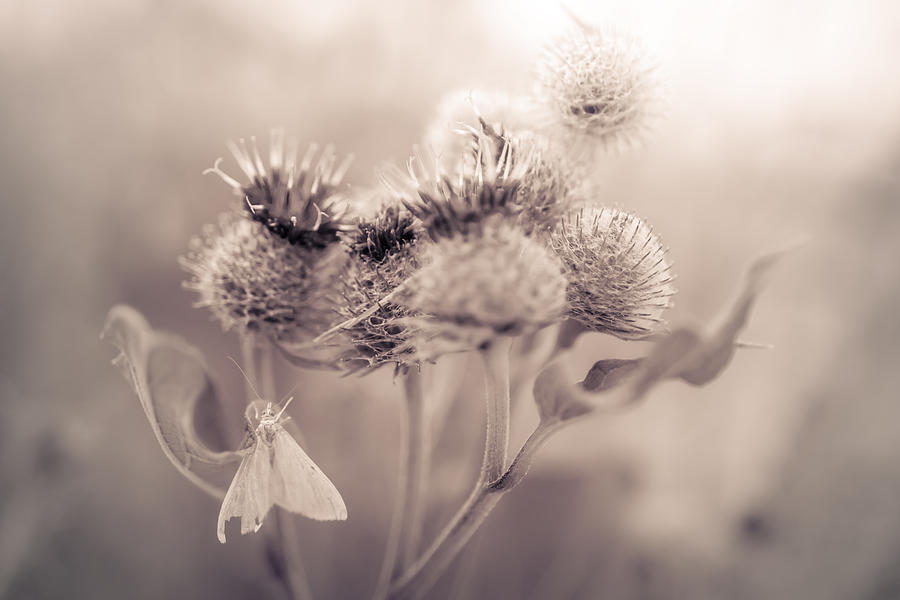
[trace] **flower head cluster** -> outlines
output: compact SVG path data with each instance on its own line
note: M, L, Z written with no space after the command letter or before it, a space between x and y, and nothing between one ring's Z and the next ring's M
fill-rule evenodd
M569 283L567 292L569 315L591 330L612 334L625 339L641 338L653 333L663 324L662 315L675 291L672 285L671 266L659 239L645 222L630 213L603 207L592 207L581 209L567 216L551 237L551 247L563 261Z
M291 341L311 336L334 318L335 293L334 278L345 269L346 254L338 244L327 248L307 248L289 243L243 214L232 211L221 216L217 226L208 225L201 236L192 239L188 254L181 259L181 264L193 277L184 285L200 295L196 305L207 307L222 324L224 329L261 334L279 341Z

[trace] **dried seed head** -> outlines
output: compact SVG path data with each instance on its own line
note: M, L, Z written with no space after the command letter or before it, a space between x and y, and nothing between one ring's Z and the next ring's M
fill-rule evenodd
M374 369L385 364L394 364L398 370L418 363L414 355L413 328L407 320L411 313L408 308L394 300L384 300L399 289L418 267L416 243L419 231L412 215L404 209L384 204L381 209L373 216L360 222L356 231L346 237L354 260L352 273L346 279L342 316L346 321L370 312L367 316L342 332L352 348L341 357L345 368L351 372Z
M611 208L590 207L581 209L566 217L551 237L551 246L563 262L569 282L567 292L569 315L592 330L611 334L624 339L637 339L652 333L663 325L662 315L675 291L671 283L673 279L666 253L658 238L647 224L634 215Z
M347 268L347 253L339 243L320 248L292 244L245 215L230 212L221 217L218 226L207 226L202 234L191 241L189 253L180 260L182 267L193 276L184 286L200 294L196 305L208 307L226 330L236 329L241 332L257 332L280 341L298 341L313 336L336 318L335 303L340 279Z
M497 128L482 120L479 127L469 129L471 144L469 153L471 165L479 160L483 163L482 168L487 168L491 163L496 171L516 173L519 179L517 194L512 201L519 211L518 224L528 233L536 231L551 231L571 207L574 195L574 177L562 158L545 137L526 130L516 133Z
M488 218L497 215L510 220L516 220L521 209L516 202L521 180L527 168L524 162L514 165L505 159L500 163L490 160L480 152L474 170L458 169L452 176L439 165L435 156L412 155L407 164L407 174L392 166L386 167L382 174L382 181L393 197L422 222L425 232L435 241L478 231ZM508 156L509 146L503 156Z
M271 136L269 163L268 170L264 165L253 137L249 147L242 139L238 145L229 141L228 146L240 168L250 182L244 185L220 169L221 158L207 172L215 173L243 199L244 207L252 219L263 224L269 231L295 245L307 247L324 247L337 241L338 233L351 227L345 218L345 203L340 190L341 182L352 161L352 154L338 164L333 146L329 145L320 154L317 144L311 144L297 164L298 145L292 141L286 144L283 130L273 130Z
M576 20L576 24L568 34L559 38L546 49L536 66L537 76L536 95L548 109L552 120L571 133L606 144L628 142L627 138L641 129L651 111L654 96L643 47L637 39L625 33L592 27Z
M566 283L559 260L537 241L509 224L490 222L477 234L443 239L427 248L423 256L423 267L410 279L406 305L420 315L418 322L428 343L426 354L434 355L448 351L477 347L499 334L514 335L547 325L560 317L564 313Z
M369 371L386 364L393 364L399 371L419 364L415 351L416 325L411 319L412 311L397 298L390 296L401 289L409 277L418 268L417 249L411 245L405 245L387 253L379 262L365 258L355 261L353 275L347 280L342 307L342 316L345 320L364 315L363 319L346 329L343 333L351 348L342 357L343 367L350 372Z

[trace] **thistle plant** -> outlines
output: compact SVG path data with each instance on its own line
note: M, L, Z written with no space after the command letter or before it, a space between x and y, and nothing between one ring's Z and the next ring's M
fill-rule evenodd
M116 362L133 386L164 453L189 480L223 502L216 530L223 543L230 518L240 519L242 535L260 531L280 568L273 573L295 599L312 597L287 512L322 520L353 520L354 507L345 505L338 489L301 446L300 430L287 413L289 401L278 405L273 366L276 351L298 367L335 369L343 375L363 375L388 365L401 381L406 408L400 488L373 598L423 598L503 498L523 480L543 443L571 422L636 404L665 378L702 386L716 378L742 344L738 338L768 273L781 254L763 255L749 270L738 297L713 329L668 327L664 316L674 294L672 264L657 233L641 218L584 193L583 148L601 149L634 133L644 120L650 72L641 67L631 40L576 22L573 31L552 46L537 66L536 94L520 103L554 110L558 128L549 130L536 113L492 111L487 117L472 103L471 118L444 124L453 134L442 148L414 152L404 170L392 165L381 168L382 189L351 189L343 182L351 159L339 161L333 149L310 146L298 162L297 146L274 131L266 165L255 143L228 144L245 182L226 174L219 159L209 171L219 176L236 196L215 224L191 241L181 264L190 276L184 285L198 294L197 304L240 338L248 384L247 398L237 405L219 396L199 350L174 335L153 330L134 308L113 307L103 334L122 351ZM480 357L485 385L485 438L482 466L465 502L434 539L423 539L431 426L426 419L429 398L437 391L424 386L422 374L450 353L470 352ZM567 373L566 363L576 337L588 332L653 343L643 359L600 358L578 384ZM531 385L539 423L523 445L509 457L510 388ZM547 329L556 331L557 345L513 357L538 366L513 380L510 349L516 340ZM247 423L241 440L224 428L240 414ZM572 142L559 144L564 129Z

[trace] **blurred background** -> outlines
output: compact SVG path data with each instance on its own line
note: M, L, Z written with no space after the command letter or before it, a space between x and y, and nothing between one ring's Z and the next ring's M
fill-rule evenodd
M566 2L586 21L626 27L642 37L657 65L666 113L641 145L597 163L598 201L634 210L647 219L671 249L680 290L670 322L705 323L730 301L751 258L803 238L808 244L781 263L744 336L775 349L740 352L722 378L699 390L668 382L630 414L581 421L551 440L524 484L505 499L434 592L435 598L900 599L900 77L900 8L893 0L639 2ZM222 547L214 538L218 504L183 479L161 453L136 398L110 361L117 351L97 338L109 306L123 301L141 310L154 326L177 332L203 350L225 394L242 395L242 380L226 356L239 356L237 341L196 308L176 262L191 238L234 199L218 178L200 176L231 140L282 126L302 141L330 142L358 156L347 178L355 185L371 184L378 162L405 159L446 93L463 88L529 91L536 53L569 23L558 3L389 1L332 3L144 0L17 1L0 1L0 242L0 411L0 596L11 598L212 598L281 597L268 576L259 536L235 537ZM352 517L336 526L295 518L316 598L366 598L377 574L396 481L402 400L388 369L358 381L279 366L279 387L285 392L299 380L303 392L290 410L306 436L307 450L342 491ZM475 475L481 452L481 371L473 360L435 454L426 536L434 535L458 506ZM581 340L571 366L574 380L599 358L640 356L647 348L595 336ZM513 441L523 439L536 416L526 401L517 409Z

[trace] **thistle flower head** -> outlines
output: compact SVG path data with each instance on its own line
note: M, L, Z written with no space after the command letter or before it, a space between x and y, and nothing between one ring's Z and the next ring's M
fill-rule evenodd
M405 209L383 204L380 210L372 217L360 221L355 232L346 237L354 259L352 274L346 278L342 316L349 320L362 316L360 320L343 331L352 348L342 356L344 367L351 372L374 369L385 364L394 364L398 370L417 363L414 354L413 328L407 319L411 314L408 308L395 300L385 300L396 294L418 267L418 249L416 245L419 234L417 224L411 214Z
M388 189L406 208L410 213L421 221L426 233L435 241L457 235L466 235L481 228L485 220L495 215L514 220L522 209L515 203L525 166L520 165L514 170L509 162L497 163L491 160L482 160L483 155L479 155L475 168L471 173L459 168L452 176L439 165L435 156L426 157L415 153L408 161L406 173L390 165L382 173L382 181Z
M308 247L324 247L336 241L339 232L345 230L350 226L345 217L345 210L340 191L341 182L352 161L352 154L338 164L334 148L330 144L320 153L316 143L309 146L298 164L296 160L299 149L294 141L285 145L284 131L272 130L268 168L265 167L256 144L255 138L251 138L249 146L241 139L239 145L229 141L228 147L248 181L244 185L220 169L221 158L206 173L215 173L242 198L244 207L251 218L265 226L269 231L293 244Z
M573 174L566 166L561 156L545 137L527 130L512 132L480 120L479 127L466 128L471 141L469 155L475 168L490 168L496 171L515 173L519 181L518 194L511 200L519 211L518 223L527 232L552 230L566 212L570 209L574 192Z
M422 260L424 265L410 280L405 304L420 316L417 322L430 349L425 353L436 354L451 350L476 347L501 334L514 335L547 325L560 317L564 313L566 283L559 260L535 239L526 235L519 229L503 223L489 223L477 234L443 239L427 247Z
M671 266L659 239L646 223L632 214L605 207L590 207L581 209L567 216L551 237L551 246L564 264L568 281L567 295L569 316L592 330L611 334L624 339L635 339L647 336L663 325L662 315L675 291L672 285Z
M537 77L536 94L550 112L553 121L572 133L603 142L621 142L630 134L642 128L649 114L653 96L644 50L637 39L625 33L590 26L575 19L576 24L569 33L555 40L544 52L536 67Z
M280 341L295 341L313 336L334 320L336 285L346 268L348 255L338 243L325 248L312 248L290 243L269 229L243 214L232 212L222 215L217 226L206 226L202 235L192 239L188 254L180 260L182 267L193 276L184 286L200 294L196 306L206 306L227 330L235 329L241 332L257 332Z
M460 132L468 137L469 146L452 172L447 171L436 156L413 155L408 162L406 173L390 166L383 174L383 181L392 194L423 224L425 230L433 240L468 234L479 230L487 220L497 217L517 224L527 233L552 229L568 207L571 198L568 174L543 138L529 132L516 137L504 133L482 120L479 128L467 127Z

